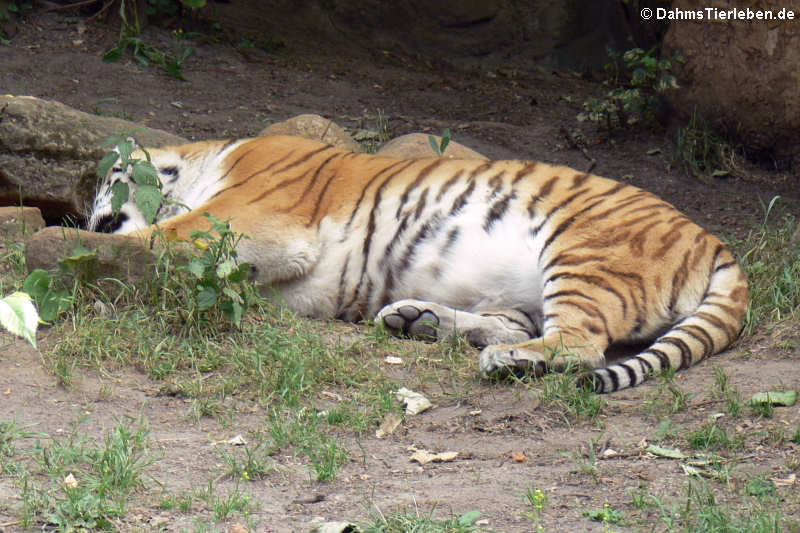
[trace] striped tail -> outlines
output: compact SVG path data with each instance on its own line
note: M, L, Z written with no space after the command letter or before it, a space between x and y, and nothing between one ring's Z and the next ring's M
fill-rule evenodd
M738 336L742 329L748 298L748 289L745 276L731 253L720 244L713 261L707 288L696 309L678 322L668 331L656 339L648 349L619 363L593 371L595 392L608 393L638 385L650 376L669 368L677 370L690 367L706 357L721 351L730 345Z

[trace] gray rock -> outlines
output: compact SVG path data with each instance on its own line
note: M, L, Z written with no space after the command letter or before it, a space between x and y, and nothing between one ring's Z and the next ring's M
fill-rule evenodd
M800 33L797 21L720 20L682 21L672 22L664 40L664 50L666 58L678 53L684 57L685 65L676 65L675 72L682 89L669 94L670 101L680 120L685 121L694 113L706 120L711 128L739 141L750 152L759 152L787 165L791 162L800 169L800 108L798 94L800 83ZM793 1L782 4L764 0L733 0L725 3L721 11L734 9L779 13L781 9L794 11L796 17L800 3ZM670 5L672 10L701 10L707 5L696 0L677 0Z
M90 279L105 278L113 278L128 282L136 282L152 279L157 257L139 237L124 235L97 233L57 226L50 226L38 232L28 239L25 252L27 268L30 272L38 268L50 271L59 270L59 260L75 255L75 250L79 246L90 252L85 261L81 261L82 272Z
M19 205L21 196L25 204L39 207L46 219L59 219L67 213L78 217L84 215L93 198L98 179L95 173L97 164L105 152L101 145L112 136L124 132L133 134L141 145L154 147L188 142L181 137L116 118L91 115L71 108L61 103L24 96L0 96L0 205Z
M0 207L0 243L20 241L43 228L45 224L39 209L34 207Z
M360 145L355 141L339 126L331 120L315 114L303 114L269 126L260 132L260 136L279 135L297 136L320 141L330 144L336 147L356 152L361 151Z

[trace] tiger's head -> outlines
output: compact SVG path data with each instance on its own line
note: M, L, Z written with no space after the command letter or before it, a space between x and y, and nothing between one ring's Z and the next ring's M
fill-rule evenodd
M130 233L148 226L146 218L135 202L137 185L133 178L133 164L128 164L123 168L120 158L115 163L100 183L95 196L87 225L89 231L108 233ZM177 149L148 149L147 154L140 148L134 147L129 159L145 161L149 158L156 170L164 199L170 199L181 178L187 171L187 161ZM112 206L114 185L121 182L128 185L128 199L122 205L119 211L115 213ZM157 211L155 223L174 216L185 210L178 204L164 202ZM119 155L119 149L115 146L114 151Z

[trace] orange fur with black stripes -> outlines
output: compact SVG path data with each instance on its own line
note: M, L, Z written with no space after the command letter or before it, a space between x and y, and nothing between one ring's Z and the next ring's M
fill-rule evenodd
M348 152L296 137L264 137L234 141L206 142L149 151L168 197L192 209L180 215L173 204L158 214L160 228L183 236L209 225L202 212L231 220L232 229L249 237L239 243L239 257L255 266L257 280L279 291L289 307L303 314L354 320L374 317L396 332L434 340L456 329L481 346L480 367L485 374L504 369L561 370L574 363L594 369L596 390L607 392L635 385L664 368L685 368L727 347L741 330L748 294L745 277L726 246L658 197L632 186L567 168L526 161L492 161L439 158L402 160ZM111 213L110 188L116 180L131 181L126 169L113 169L100 186L89 228L103 231L150 234L154 228L147 226L131 201L116 216ZM617 364L607 365L603 354L610 344L652 341L647 349Z

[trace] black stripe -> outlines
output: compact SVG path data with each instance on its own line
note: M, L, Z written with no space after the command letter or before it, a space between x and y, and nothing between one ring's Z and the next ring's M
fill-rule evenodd
M658 349L650 348L641 353L649 353L655 356L659 360L660 366L660 370L664 370L672 368L670 360L666 353Z
M445 194L449 189L450 187L456 183L464 172L464 170L460 168L453 176L447 180L438 192L436 196L436 202L440 201Z
M510 203L516 196L516 192L512 192L492 204L487 213L483 226L484 231L488 233L496 221L500 220L504 216L508 209Z
M679 349L681 353L681 364L679 369L684 369L690 367L692 363L691 350L687 344L682 339L671 337L662 337L657 339L657 343L661 343L673 345Z
M690 325L676 325L673 329L681 331L695 339L703 345L703 358L714 353L714 345L713 340L707 332L698 326Z
M637 384L637 375L634 369L629 364L627 360L623 362L618 365L623 368L627 374L630 385L633 386Z
M512 186L516 184L524 177L525 177L533 171L538 164L537 162L527 162L525 166L518 171L515 176L511 182Z
M395 218L399 218L403 208L407 202L410 195L429 174L437 167L448 159L439 158L429 165L419 171L414 181L409 184L403 192L400 198Z
M457 214L463 207L467 202L475 188L475 181L470 178L469 184L465 190L455 199L452 205L448 216L453 216Z

